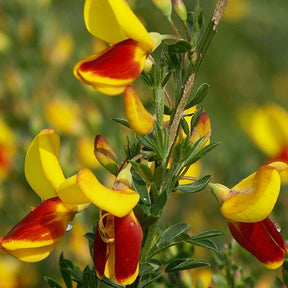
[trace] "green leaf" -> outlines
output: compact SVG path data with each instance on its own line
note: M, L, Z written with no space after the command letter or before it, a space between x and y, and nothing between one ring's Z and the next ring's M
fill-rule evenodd
M193 193L198 192L204 189L210 181L212 177L211 175L207 175L192 183L180 185L179 184L176 188L176 190L179 190L183 192L189 193Z
M140 76L143 80L148 86L152 86L152 82L149 74L143 70L142 69L142 74L141 72Z
M136 191L139 193L140 197L139 205L141 206L146 214L150 214L151 206L151 202L149 193L146 182L140 174L134 170L132 172L132 177L134 186Z
M215 243L211 240L207 239L197 239L191 238L185 241L187 242L194 245L199 246L212 250L216 252L218 252L218 248Z
M149 150L154 151L154 145L153 141L155 140L151 139L150 133L149 135L143 136L136 135L136 139L146 148Z
M139 275L143 275L157 271L159 269L160 265L155 263L146 263L141 265L140 266L139 271Z
M224 233L222 231L214 229L210 230L209 230L198 234L193 236L192 239L199 239L197 240L201 239L214 237L223 235Z
M147 278L146 281L141 281L140 286L139 284L139 288L144 288L148 286L152 283L159 279L160 278L164 276L164 273L160 273L162 274L157 274L154 276Z
M187 105L186 104L185 109L189 109L189 108L194 106L202 102L206 97L208 93L209 85L206 83L202 83L198 89L197 90L194 96L191 101L189 101Z
M167 201L168 197L167 193L164 191L162 191L162 192L156 200L152 206L151 211L151 215L152 213L155 217L156 216L160 215L160 213L165 205Z
M129 161L133 166L134 169L149 183L153 182L152 181L152 177L153 175L151 170L146 164L132 161Z
M184 119L186 118L182 118L181 123L181 127L182 127L184 132L186 135L186 136L190 137L190 129L188 124L186 120Z
M73 288L71 274L72 274L71 271L78 271L76 272L79 279L79 276L81 280L81 272L80 268L76 265L70 260L69 259L65 259L64 256L63 252L62 252L59 259L59 264L62 277L65 283L67 288ZM71 269L73 270L70 270Z
M125 126L126 127L130 128L130 126L128 122L128 120L121 118L112 118L112 120L120 124Z
M197 153L195 155L194 153L189 157L187 159L184 163L184 166L189 166L191 165L203 157L203 156L216 147L220 144L222 143L220 142L213 142L215 143L210 143L210 144L206 146ZM202 139L202 141L205 139L205 137L198 139L201 140ZM199 144L197 140L197 142L194 144ZM197 145L199 146L201 145Z
M158 220L160 216L159 215L155 216L154 215L150 215L148 216L144 219L142 223L142 227L143 229L148 228L152 225Z
M87 266L83 271L82 276L83 282L83 286L86 288L98 288L99 286L99 281L96 275L96 271L93 269L91 269Z
M175 43L168 45L168 50L169 52L178 53L185 53L189 52L192 48L191 44L187 41L183 40L180 40Z
M157 245L162 246L167 244L173 240L177 237L182 234L190 228L190 225L187 223L178 223L171 226L164 231L160 236L158 239Z
M205 266L210 266L210 264L206 261L199 261L189 258L179 258L173 260L166 266L165 271L166 272L171 272L180 271L188 269Z
M52 279L50 277L44 276L44 281L48 284L50 288L62 288L62 286Z
M220 274L213 274L212 277L212 283L216 286L214 287L229 288L228 282L225 276L224 276Z
M162 77L162 87L165 87L167 84L169 80L172 73L171 71L170 71L166 73L165 76Z
M90 232L86 233L84 236L87 240L88 238L88 241L94 242L95 234L96 233Z
M283 267L282 273L283 277L283 283L284 281L285 285L288 285L288 261L287 258L284 262L282 267Z

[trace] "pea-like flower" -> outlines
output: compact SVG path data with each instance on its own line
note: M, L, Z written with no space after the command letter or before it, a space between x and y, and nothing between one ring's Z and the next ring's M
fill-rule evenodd
M83 207L67 204L60 200L57 193L60 185L65 179L61 168L59 164L59 157L60 141L59 137L53 129L47 129L41 131L33 140L28 149L25 160L25 173L27 181L33 189L44 201L34 209L16 225L13 229L0 239L0 249L5 252L23 261L30 262L36 262L45 258L51 254L57 243L64 234L69 223L73 218Z
M282 265L286 251L283 239L271 221L268 217L272 210L277 200L280 191L281 183L281 179L280 174L288 168L288 164L281 162L274 162L267 165L263 165L255 172L230 189L223 185L219 184L210 183L209 186L221 205L221 212L228 222L228 226L234 238L240 245L251 253L265 266L270 269L275 269Z
M64 234L69 223L77 213L84 209L91 202L96 205L101 209L118 217L122 217L128 215L137 203L139 199L139 194L135 191L126 187L124 189L121 185L123 176L126 172L125 168L120 172L112 189L106 187L100 183L92 172L88 169L83 169L77 174L66 179L61 168L59 163L60 139L57 133L52 129L44 129L33 140L28 149L25 160L25 175L28 182L32 188L44 201L19 222L8 234L0 239L0 249L23 261L32 262L40 261L50 255L58 242Z
M117 95L123 93L125 88L137 78L143 70L145 59L152 51L156 46L146 29L132 11L124 0L86 0L84 7L84 18L87 29L93 36L106 42L111 46L80 61L74 66L74 74L81 82L92 86L99 91L108 95Z
M122 285L127 285L133 283L138 275L139 267L139 258L140 256L142 239L143 235L142 228L132 210L128 215L120 218L112 215L104 211L102 211L95 233L94 248L94 254L93 256L95 268L99 278L103 278L104 276Z
M288 113L285 109L280 106L273 103L271 103L259 108L250 112L248 108L241 114L240 120L244 129L247 133L253 142L267 157L267 161L282 161L288 164L288 133L287 129L288 121ZM288 171L287 171L281 175L282 181L288 182Z

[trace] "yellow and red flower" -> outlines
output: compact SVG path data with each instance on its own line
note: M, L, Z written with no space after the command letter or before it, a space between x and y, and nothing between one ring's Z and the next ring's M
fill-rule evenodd
M155 47L151 37L145 28L132 11L124 0L86 0L84 8L84 18L87 29L93 36L106 42L111 46L80 61L74 66L74 74L81 82L92 86L99 91L108 95L117 95L122 93L128 85L134 81L139 76L143 69L145 60Z
M267 155L268 161L280 161L288 163L288 133L287 129L288 119L288 115L287 111L278 105L271 103L252 111L245 109L240 115L240 120L244 129L255 145L262 151ZM288 173L282 173L281 178L286 182L288 182Z
M126 170L124 169L120 172L112 189L103 186L89 169L83 169L77 174L66 179L60 166L59 161L60 139L57 133L52 129L44 129L33 140L28 149L25 160L25 175L28 182L33 189L44 201L33 210L25 217L5 236L0 239L0 249L23 261L32 262L40 261L50 255L57 243L64 234L69 223L73 218L75 214L81 211L91 202L109 213L118 217L122 217L128 215L137 203L140 197L137 192L121 184L125 179Z
M285 162L274 162L267 165L263 165L255 172L230 189L223 185L219 184L210 183L209 186L221 205L221 212L227 220L229 229L237 242L251 253L264 265L270 269L275 269L282 265L286 251L282 237L276 229L271 221L268 217L272 210L277 200L280 191L281 183L281 179L280 174L287 170L288 166Z
M95 232L94 249L94 256L93 254L95 268L99 278L103 278L105 276L110 279L113 280L122 285L127 285L133 283L138 275L139 267L139 260L143 235L142 228L132 210L127 216L119 218L103 211L102 212Z

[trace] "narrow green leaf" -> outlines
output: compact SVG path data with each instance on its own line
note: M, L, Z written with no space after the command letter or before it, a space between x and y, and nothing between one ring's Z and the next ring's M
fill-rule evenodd
M169 80L172 73L173 72L169 71L163 76L165 77L162 77L162 87L165 87Z
M165 272L172 272L185 270L203 266L210 266L210 264L206 261L198 261L191 258L180 258L172 260L167 266L166 265Z
M216 252L218 252L218 248L215 243L211 240L207 239L198 239L200 240L191 238L186 241L187 242L194 245L199 246L212 250Z
M163 191L156 200L153 205L151 209L151 214L155 216L158 216L159 214L162 210L166 203L168 198L167 193L166 193Z
M200 233L196 235L192 236L192 239L199 239L197 240L201 239L214 237L223 235L224 233L222 231L214 229L210 230Z
M187 166L191 165L203 157L203 156L216 147L220 144L222 143L220 142L215 142L206 146L197 153L196 154L192 154L185 162L184 165ZM205 137L200 138L200 139L204 138ZM205 139L201 140L203 141Z
M142 227L143 229L148 228L152 225L158 220L160 216L158 215L156 216L152 215L148 215L144 220L142 223Z
M283 264L282 277L283 275L283 281L285 285L288 285L288 260L286 259Z
M44 281L48 284L50 288L62 288L62 286L54 280L47 276L44 276Z
M140 197L139 205L140 205L146 214L150 214L151 207L151 203L150 196L146 182L140 174L134 170L132 172L132 177L134 186L136 191L139 193Z
M87 240L88 238L88 241L94 242L95 234L93 232L89 232L84 235L84 236Z
M86 267L83 271L82 275L83 285L86 288L98 288L99 286L99 281L96 275L96 271L89 268L89 266L86 266Z
M154 144L153 142L154 140L150 138L150 135L144 136L140 136L136 135L136 139L146 148L149 150L155 151L154 150Z
M143 80L148 86L152 86L152 82L149 74L143 70L142 69L142 74L141 72L140 76Z
M202 102L206 97L208 93L209 87L210 86L206 83L202 83L198 89L197 90L194 96L191 101L189 101L187 105L186 104L185 109L188 109Z
M185 134L187 134L185 135L189 137L190 135L190 129L188 124L186 120L185 119L184 117L181 121L181 127L182 127Z
M139 288L143 288L147 287L152 283L159 279L160 278L164 276L164 273L160 273L162 274L157 274L154 276L147 278L147 280L146 281L142 281L139 286Z
M152 263L146 263L142 265L140 265L139 271L139 275L143 275L154 272L158 270L160 266L156 264Z
M121 118L112 118L112 120L126 127L130 128L130 126L128 122L128 120Z
M207 175L192 183L182 185L178 185L176 188L176 190L179 190L183 192L189 193L193 193L198 192L204 189L210 181L212 177L211 175Z
M67 288L73 288L71 275L70 273L70 269L68 268L72 268L74 265L74 263L70 260L64 258L64 256L63 252L62 252L59 258L59 263L61 274Z
M213 274L212 277L212 283L216 286L214 287L229 288L228 280L227 280L226 276L219 274Z
M146 164L132 161L129 161L133 166L134 169L149 183L153 182L152 181L152 177L153 175L151 170Z
M187 223L178 223L171 226L164 231L160 236L158 239L157 245L161 246L167 244L186 231L190 228L190 225Z

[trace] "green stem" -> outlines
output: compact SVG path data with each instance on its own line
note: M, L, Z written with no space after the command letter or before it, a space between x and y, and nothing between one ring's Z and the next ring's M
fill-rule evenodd
M206 52L216 32L217 25L218 25L221 18L225 10L228 0L218 0L215 9L213 13L212 18L207 27L204 34L196 48L196 55L197 57L195 62L190 64L192 65L191 73L188 78L184 85L183 93L178 105L174 116L172 122L170 129L170 137L169 148L166 157L169 157L176 138L181 119L186 105L189 98L190 93L195 81L196 76Z
M153 96L155 107L155 112L157 121L160 126L161 128L163 124L164 104L164 101L165 95L162 87L155 87L153 90Z

